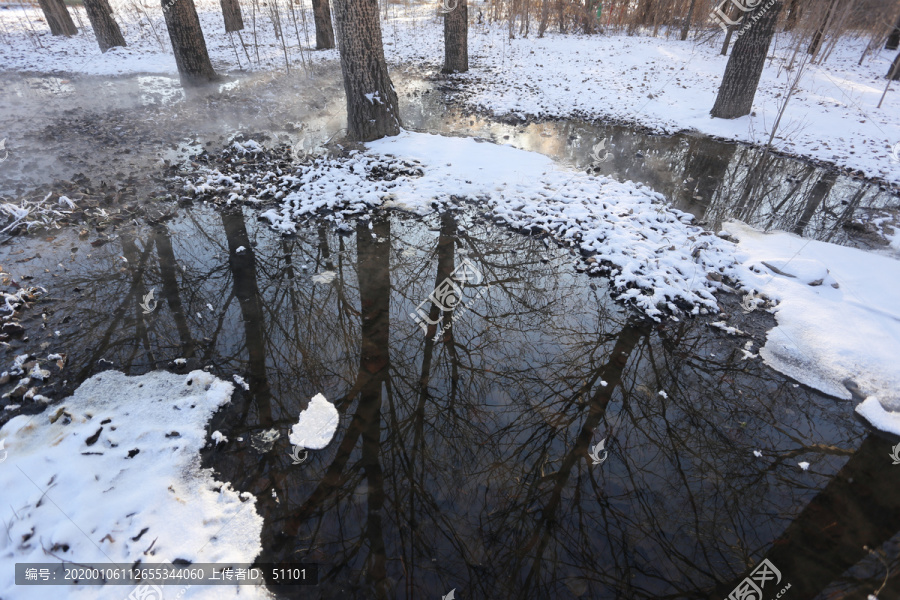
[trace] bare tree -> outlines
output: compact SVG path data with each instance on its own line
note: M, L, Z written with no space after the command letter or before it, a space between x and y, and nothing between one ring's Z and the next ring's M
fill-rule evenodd
M105 52L112 47L125 47L126 43L118 25L112 15L112 10L109 4L108 0L84 0L83 3L90 21L101 52Z
M64 0L38 0L53 36L64 35L69 36L76 35L78 31L63 1Z
M329 0L312 0L313 11L316 33L316 49L331 49L335 47L335 37L332 22L331 10Z
M165 19L178 70L183 84L189 85L212 81L217 77L210 61L202 30L193 0L162 0Z
M348 136L354 140L367 141L398 134L400 130L397 95L389 76L384 55L377 0L337 0L335 7L339 49L345 91L347 100Z
M468 70L468 51L467 47L468 35L468 16L466 0L457 0L458 5L448 12L444 12L444 27L445 57L443 73L464 72Z
M782 4L779 0L771 5L765 3L746 16L748 29L737 40L728 61L723 79L711 115L715 118L733 119L749 114L762 72L777 20Z

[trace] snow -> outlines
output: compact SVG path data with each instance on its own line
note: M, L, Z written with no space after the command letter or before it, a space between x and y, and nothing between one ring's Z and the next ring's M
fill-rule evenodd
M664 133L687 130L758 144L765 143L795 69L785 70L794 40L791 33L776 33L750 115L735 120L713 119L709 116L729 57L719 55L723 34L703 35L702 41L619 33L588 36L547 32L544 37L510 39L503 23L472 25L469 34L470 72L453 77L464 84L455 98L473 108L516 117L608 119L633 123ZM856 65L868 40L844 37L823 65L807 65L796 92L790 100L773 143L777 150L809 157L860 170L867 175L900 183L900 168L892 160L892 147L900 141L900 90L889 91L882 109L876 109L894 53L880 49ZM155 84L146 74L177 74L160 5L150 3L139 16L126 0L112 0L111 4L128 46L100 53L83 8L76 9L87 29L73 37L51 36L38 7L12 7L0 12L0 20L9 43L0 45L0 64L11 70L105 75L140 74L141 89L152 89ZM435 17L433 3L423 3L395 9L382 22L385 55L392 68L413 63L437 70L443 62L443 20ZM282 48L267 10L258 16L259 61L249 64L243 52L236 57L231 37L224 31L219 3L212 0L196 0L197 9L212 63L218 72L284 70ZM288 52L294 68L299 70L302 59L314 67L338 61L337 50L302 52L297 41L315 38L310 2L302 2L305 22L298 15L298 34L287 36ZM43 46L35 49L25 20L31 21ZM243 152L257 151L252 145L238 144ZM379 99L372 93L364 95L373 103ZM473 4L472 12L489 9Z
M5 509L0 536L0 562L8 566L16 562L53 562L49 549L61 560L100 563L169 562L179 558L195 562L251 563L261 550L262 519L255 510L255 498L216 480L211 469L200 468L199 450L206 444L206 424L216 409L229 402L234 386L200 370L186 376L160 372L134 377L108 370L85 381L73 395L41 415L13 417L0 431L8 453L0 473ZM121 600L131 589L119 586L15 587L12 567L0 570L0 596L6 600L51 600L66 599ZM183 598L208 598L233 597L238 591L193 585ZM268 598L262 589L243 587L241 598Z
M317 394L310 401L306 410L301 413L297 424L293 425L289 437L290 443L294 446L307 449L319 450L324 448L329 444L335 433L339 422L339 414L336 408L321 394Z
M322 284L328 284L332 282L336 277L336 272L332 271L322 271L322 272L312 275L311 279L313 283Z
M763 456L762 452L758 450L754 450L753 453L755 457L760 458Z
M235 251L235 253L239 254L245 251L247 249L243 246L239 246Z
M249 385L244 379L244 378L237 374L233 374L233 381L239 386L246 391L249 391Z
M900 407L895 405L892 410L887 410L878 399L875 395L868 397L855 407L856 412L876 428L896 435L900 435Z
M211 433L211 438L217 446L221 443L228 443L228 438L218 430Z
M810 463L805 461L800 461L802 462L798 462L798 466L803 470L805 471L809 469Z
M281 176L281 185L288 191L278 207L260 213L276 230L286 233L296 232L296 224L310 215L326 211L330 220L339 222L378 207L393 207L424 215L464 198L513 228L552 235L562 245L572 246L588 256L591 273L609 273L618 299L633 303L654 319L668 311L679 312L678 303L695 314L718 309L712 292L721 286L709 274L726 270L734 261L732 244L693 224L693 216L670 207L664 197L641 184L573 171L540 154L468 138L449 137L404 131L400 135L368 143L365 152L355 152L347 159L322 158L300 168L298 173ZM369 175L375 170L395 170L390 180ZM228 193L228 188L218 188L215 193Z
M848 380L855 382L863 396L876 396L890 411L900 409L900 261L878 254L808 239L784 232L763 233L741 223L731 222L724 226L739 241L737 251L741 263L731 274L748 287L759 291L778 303L772 310L779 325L768 332L766 342L758 353L768 365L802 383L843 399L852 397L844 382ZM778 274L764 264L781 265L778 269L793 276ZM826 284L812 285L824 275Z

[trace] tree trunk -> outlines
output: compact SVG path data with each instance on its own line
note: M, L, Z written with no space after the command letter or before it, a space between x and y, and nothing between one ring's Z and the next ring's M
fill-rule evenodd
M468 70L468 52L467 47L468 17L466 0L455 0L459 3L455 8L444 14L444 25L445 59L443 73L464 72Z
M193 0L161 0L165 19L177 66L183 85L192 85L211 81L217 78L216 74L211 64L203 34Z
M733 33L736 28L740 27L740 24L736 25L726 25L725 29L726 33L720 53L724 57L727 53ZM738 12L737 7L732 4L728 4L725 8L725 13L729 21L736 21L740 23L738 20L743 13Z
M348 124L348 137L360 141L369 141L387 136L397 135L400 131L397 95L389 77L383 49L377 0L336 0L335 7L338 41L347 106Z
M220 0L220 3L224 19L225 29L226 32L231 32L243 30L244 26L240 5L238 0Z
M696 1L697 0L690 0L689 9L682 28L680 36L680 40L684 42L687 38L693 17Z
M69 36L76 35L78 31L63 1L64 0L39 0L39 4L43 12L53 36L64 35Z
M765 3L747 15L749 29L736 41L727 65L711 114L715 118L724 118L731 119L741 117L750 113L757 88L765 63L777 19L782 6L780 0L773 3Z
M788 9L788 13L783 31L787 32L793 30L797 23L801 14L801 9L802 5L800 0L791 0Z
M541 14L541 18L539 26L538 38L543 38L545 32L549 22L549 18L550 0L543 0L542 3Z
M793 228L792 233L802 236L805 230L816 211L828 195L835 184L837 179L838 171L828 171L813 185L807 196L807 200L803 210L797 222Z
M885 49L892 50L897 50L900 45L900 17L891 31L888 37L885 45Z
M104 53L110 48L119 46L124 47L126 44L119 27L112 15L112 10L107 0L82 0L90 21L100 49Z
M900 80L900 54L899 52L893 61L888 73L887 73L886 77L894 81Z
M335 36L332 24L332 18L329 0L312 0L313 9L316 32L316 49L331 49L335 48Z
M824 18L814 34L807 50L808 54L815 56L820 48L821 42L830 19L836 0L832 0L829 5Z

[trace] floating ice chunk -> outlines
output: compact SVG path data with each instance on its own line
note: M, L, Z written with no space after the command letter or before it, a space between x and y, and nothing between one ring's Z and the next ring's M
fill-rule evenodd
M248 383L244 379L244 378L237 374L234 374L233 377L234 382L241 387L246 391L249 391L250 388Z
M337 274L333 271L323 271L313 275L311 279L313 283L326 284L331 283L335 278Z
M289 439L292 445L303 448L316 450L324 448L329 444L335 433L339 420L338 410L321 394L317 394L310 401L307 409L300 414L298 423L292 427Z

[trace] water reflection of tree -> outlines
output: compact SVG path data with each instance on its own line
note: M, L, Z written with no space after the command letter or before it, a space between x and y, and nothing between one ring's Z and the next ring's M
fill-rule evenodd
M265 514L264 557L322 562L322 584L305 597L436 597L455 587L470 597L705 597L720 582L731 582L770 548L860 444L861 433L849 411L741 358L742 341L710 333L700 320L648 327L611 303L599 279L593 287L571 268L572 259L536 238L511 233L461 214L425 224L401 219L360 227L350 237L315 228L285 239L272 235L237 213L213 218L198 213L154 233L157 263L149 241L136 240L125 273L117 249L106 248L66 277L92 292L70 301L67 312L81 316L85 325L71 359L78 366L93 356L106 356L130 371L157 364L135 353L136 340L144 339L162 362L187 351L185 341L196 340L198 356L220 376L242 373L251 383L212 424L232 441L207 455L222 477L257 496L257 509ZM493 286L458 315L447 335L432 343L408 315L465 255ZM309 398L320 391L337 404L343 418L333 443L301 465L292 465L286 433ZM148 317L133 309L144 290L161 284L166 302ZM249 447L249 436L269 427L282 432L273 450L262 455ZM610 453L607 462L593 467L585 451L605 436ZM173 275L178 282L183 328L177 324L170 292ZM329 269L337 274L332 284L312 283L309 273ZM814 463L809 473L796 468L797 459ZM137 318L144 318L146 334L140 339Z

